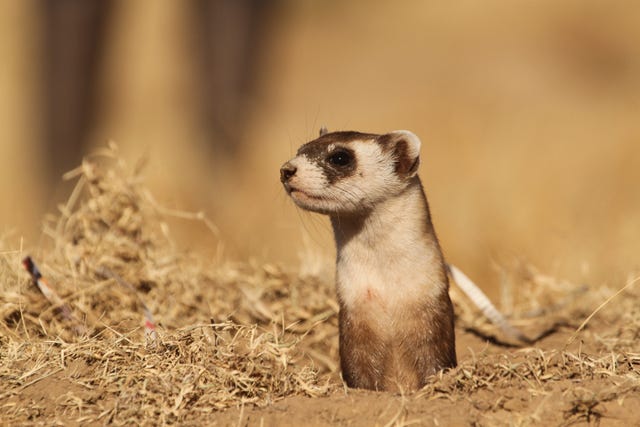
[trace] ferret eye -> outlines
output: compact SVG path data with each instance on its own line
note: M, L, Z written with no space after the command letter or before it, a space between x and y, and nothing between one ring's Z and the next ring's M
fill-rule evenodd
M349 165L352 161L352 154L345 150L339 150L332 153L327 157L327 161L331 164L335 166L345 166Z

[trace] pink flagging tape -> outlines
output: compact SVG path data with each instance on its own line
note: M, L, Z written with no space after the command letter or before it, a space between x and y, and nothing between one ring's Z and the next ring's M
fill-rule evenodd
M116 273L107 267L101 267L97 272L100 276L113 279L120 285L135 295L143 310L145 319L144 324L146 338L151 344L155 345L157 342L157 337L156 326L152 314L150 310L135 288Z

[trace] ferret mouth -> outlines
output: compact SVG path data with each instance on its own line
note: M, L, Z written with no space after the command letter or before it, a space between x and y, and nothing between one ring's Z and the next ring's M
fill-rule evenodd
M308 192L300 190L301 189L288 185L284 185L287 193L294 203L299 207L305 210L318 213L330 215L332 213L336 211L334 204L329 196L325 195L315 195Z
M288 195L297 203L299 202L304 204L306 202L318 202L324 200L324 197L320 196L314 195L306 191L304 191L287 183L285 185L285 189Z
M320 200L323 198L311 194L294 187L290 187L286 189L289 195L289 196L295 199L312 200Z

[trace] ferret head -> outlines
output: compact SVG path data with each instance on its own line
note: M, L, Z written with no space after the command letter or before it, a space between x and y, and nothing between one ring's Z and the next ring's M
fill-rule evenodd
M404 190L411 180L418 173L420 141L416 135L408 131L396 131L382 135L345 131L328 133L321 131L320 137L301 146L293 159L283 165L280 171L281 180L287 193L299 207L310 211L332 215L361 213L372 209L381 201Z

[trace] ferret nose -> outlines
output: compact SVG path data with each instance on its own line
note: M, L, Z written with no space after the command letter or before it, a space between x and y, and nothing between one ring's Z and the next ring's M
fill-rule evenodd
M297 170L297 168L290 163L288 162L281 167L280 172L280 179L282 183L285 183L295 174Z

